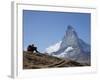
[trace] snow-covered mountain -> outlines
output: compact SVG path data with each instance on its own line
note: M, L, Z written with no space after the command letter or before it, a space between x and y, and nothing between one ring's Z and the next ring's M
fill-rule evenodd
M46 52L53 56L60 57L66 59L68 59L76 61L81 63L85 63L90 65L90 45L86 43L81 39L79 38L75 30L72 26L69 25L67 28L67 30L62 40L54 45L51 46L46 49Z
M51 53L58 51L62 42L63 41L59 41L59 42L53 45L48 48L46 48L46 52L50 54Z

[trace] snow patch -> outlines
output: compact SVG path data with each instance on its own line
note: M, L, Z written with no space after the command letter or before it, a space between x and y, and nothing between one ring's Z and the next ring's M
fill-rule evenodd
M58 51L60 47L60 45L62 41L59 41L59 42L45 49L47 50L44 52L49 53L50 53Z
M64 58L67 53L68 52L73 50L73 47L68 47L64 52L58 55L52 55L56 57L60 57Z
M69 47L63 52L67 52L73 50L73 47Z

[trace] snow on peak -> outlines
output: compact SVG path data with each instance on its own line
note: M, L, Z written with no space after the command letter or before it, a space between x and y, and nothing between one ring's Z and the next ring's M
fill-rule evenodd
M73 47L68 47L64 52L72 51L73 49Z
M66 53L73 50L73 47L67 47L69 48L65 49L65 51L58 55L52 55L58 57L62 57L62 58L66 56L64 55L68 54Z
M50 53L58 51L60 47L60 45L62 41L59 41L59 42L45 49L47 50L44 52L49 53Z

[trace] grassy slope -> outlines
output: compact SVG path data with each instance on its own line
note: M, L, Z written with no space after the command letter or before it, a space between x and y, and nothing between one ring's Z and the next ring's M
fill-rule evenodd
M56 57L45 54L37 53L33 53L24 51L23 54L23 69L33 69L46 68L50 68L54 67L52 68L57 67L67 67L80 66L85 66L81 64L74 61L61 59Z

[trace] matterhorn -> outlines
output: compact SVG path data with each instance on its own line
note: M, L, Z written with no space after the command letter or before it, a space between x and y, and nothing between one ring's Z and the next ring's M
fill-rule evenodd
M91 61L91 58L90 55L91 57L90 53L91 53L90 49L90 45L85 42L81 39L79 37L77 33L74 28L70 25L68 25L67 28L66 32L65 30L65 34L62 39L62 40L55 44L47 48L46 49L46 53L48 53L50 55L55 56L60 58L72 60L77 62L90 65Z

